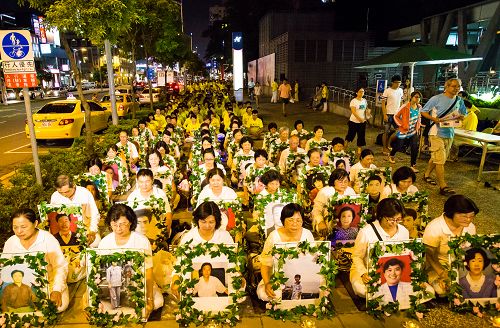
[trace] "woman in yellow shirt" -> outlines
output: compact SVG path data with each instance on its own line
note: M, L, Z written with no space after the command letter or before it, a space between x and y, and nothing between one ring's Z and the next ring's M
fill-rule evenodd
M200 124L197 118L197 115L193 113L191 113L188 118L185 122L183 126L185 132L191 136L194 136L194 131L200 129Z

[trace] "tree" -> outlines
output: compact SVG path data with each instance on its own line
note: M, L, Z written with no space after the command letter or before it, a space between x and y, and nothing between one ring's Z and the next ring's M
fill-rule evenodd
M116 42L117 38L129 29L136 16L136 6L137 0L62 0L55 1L50 0L18 0L20 5L28 4L31 7L42 12L45 16L45 21L48 26L57 27L62 33L61 41L68 58L77 83L78 94L83 106L85 110L85 127L86 145L88 156L93 156L93 142L91 129L90 110L89 106L83 94L81 83L81 73L78 68L70 47L66 34L70 32L74 33L79 37L83 37L89 39L94 45L103 45L105 40Z
M51 72L46 69L39 69L41 70L37 70L37 78L40 82L41 81L51 82L53 77Z

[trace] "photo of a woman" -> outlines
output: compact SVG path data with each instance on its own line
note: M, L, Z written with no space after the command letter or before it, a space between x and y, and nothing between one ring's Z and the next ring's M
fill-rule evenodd
M480 248L472 248L466 251L464 261L467 274L459 279L459 283L463 288L463 294L464 298L496 298L498 294L497 291L497 287L495 284L495 275L484 273L485 269L489 266L491 261L484 250Z
M211 275L212 271L212 266L209 262L204 262L201 267L201 273L202 275L197 283L194 287L194 294L198 294L198 297L218 297L217 293L224 294L228 294L228 288L224 286L224 284L216 277Z

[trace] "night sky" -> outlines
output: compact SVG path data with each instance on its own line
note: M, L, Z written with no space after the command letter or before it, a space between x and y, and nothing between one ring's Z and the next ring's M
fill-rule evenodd
M424 17L451 10L460 7L479 2L479 0L456 0L452 1L434 0L409 0L387 1L359 0L355 1L349 0L335 0L334 8L345 13L340 16L345 17L350 17L365 26L366 22L366 8L370 7L370 29L375 29L379 31L387 31L398 28L417 24ZM208 41L208 39L202 37L202 32L208 28L209 20L209 16L208 12L209 6L221 3L224 0L183 0L185 33L193 33L193 50L197 47L200 57L203 58ZM13 14L17 17L17 21L22 24L25 22L29 23L28 9L25 7L21 9L17 6L17 0L0 0L0 13ZM318 6L322 6L321 0L301 0L309 2L309 4L317 2ZM258 29L258 22L255 22L255 29ZM256 1L254 0L238 0L241 1ZM290 3L296 0L289 0Z

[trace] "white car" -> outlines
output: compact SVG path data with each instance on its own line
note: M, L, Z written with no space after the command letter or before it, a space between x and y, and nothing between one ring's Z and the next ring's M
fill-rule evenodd
M6 89L6 99L9 100L15 100L17 99L15 90L13 89Z
M139 100L140 104L147 104L151 103L149 88L145 88L139 96ZM160 88L152 88L152 102L155 103L159 102L160 94Z

